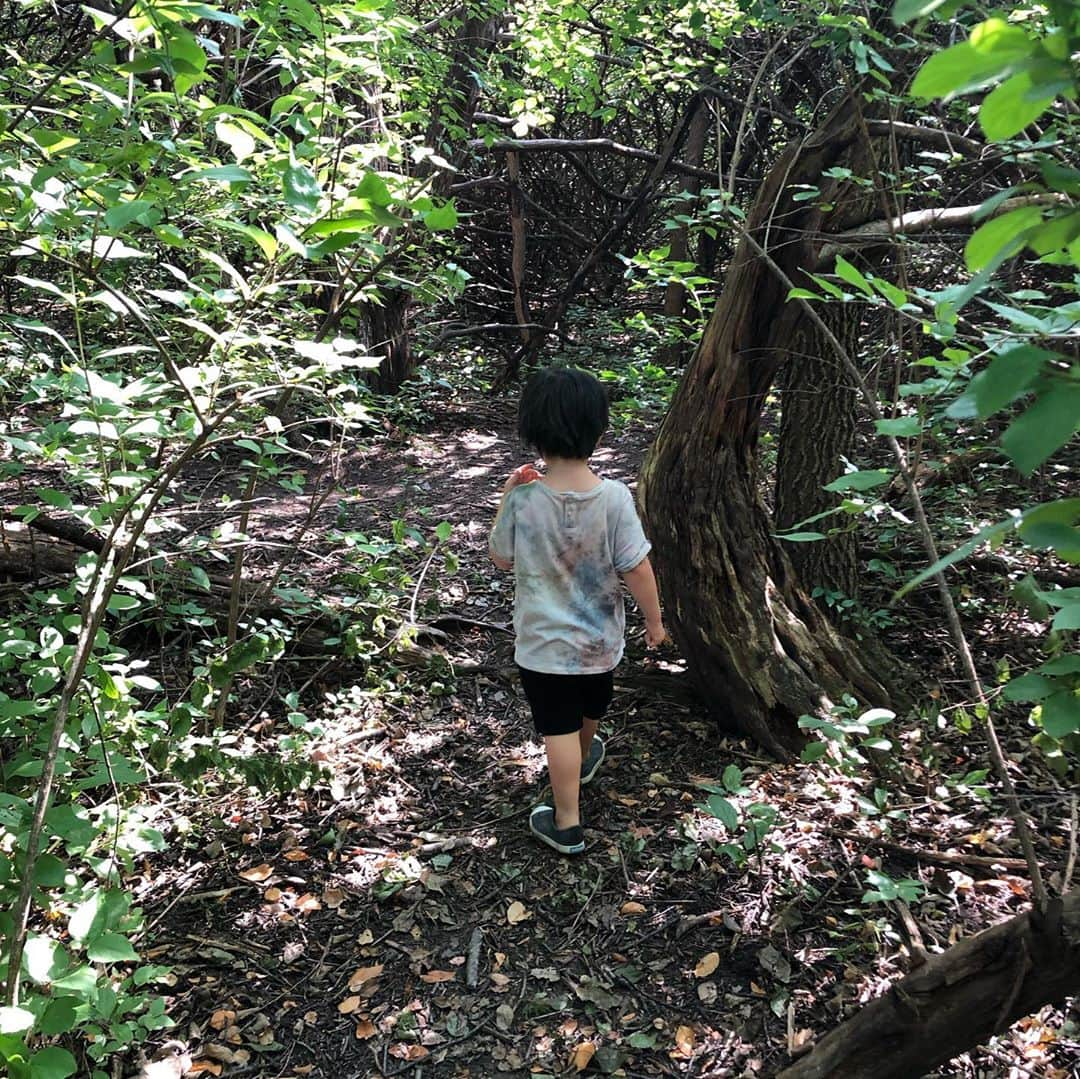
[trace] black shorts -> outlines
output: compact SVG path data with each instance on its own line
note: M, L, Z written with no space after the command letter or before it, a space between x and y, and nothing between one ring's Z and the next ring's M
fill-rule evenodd
M573 675L537 672L518 666L522 684L531 709L535 728L539 735L559 735L581 731L584 718L597 720L602 718L610 704L613 694L613 671L596 674Z

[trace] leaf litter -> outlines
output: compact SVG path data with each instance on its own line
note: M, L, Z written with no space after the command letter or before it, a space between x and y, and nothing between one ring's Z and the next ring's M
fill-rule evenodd
M987 865L919 858L920 849L1013 856L1016 841L984 802L961 793L932 794L938 778L916 752L908 752L892 792L907 814L887 823L863 816L858 800L871 794L853 780L761 759L752 744L720 735L704 713L632 686L619 687L608 726L608 762L583 795L590 847L579 860L564 860L529 840L526 813L544 794L543 760L514 680L506 635L475 627L453 637L453 655L469 659L475 671L458 670L453 693L430 696L418 678L412 708L363 692L364 669L341 664L313 684L338 702L318 753L331 782L279 796L226 794L183 807L195 829L148 866L139 898L155 928L147 957L171 967L168 1010L197 1048L196 1073L278 1076L426 1075L761 1075L776 1070L908 968L910 957L891 907L861 905L869 866L920 879L927 895L912 911L932 951L1023 908L1027 880ZM447 438L453 442L449 473L469 478L481 467L494 483L518 461L450 415L447 429L413 437L405 454L368 458L351 477L355 491L371 490L375 514L401 511L378 503L378 494L408 473L440 477L439 513L467 537L457 579L446 582L439 604L493 625L508 620L509 586L489 571L484 550L491 510L472 478L447 484ZM769 850L740 868L720 852L724 827L700 808L729 765L739 766L746 793L731 800L772 804L779 812ZM1060 1014L1046 1008L998 1040L993 1052L1060 1079ZM631 427L614 435L604 472L630 481L646 437ZM494 426L509 431L513 419L489 401ZM958 739L950 769L964 768L965 745ZM631 644L628 668L643 663L639 645Z

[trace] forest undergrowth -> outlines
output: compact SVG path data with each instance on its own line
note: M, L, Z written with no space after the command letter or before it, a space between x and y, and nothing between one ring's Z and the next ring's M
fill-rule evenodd
M1031 896L1012 823L1002 810L937 617L916 602L879 627L891 649L910 665L923 708L897 720L841 706L825 736L829 754L815 763L778 764L741 738L721 734L707 708L687 696L674 652L646 655L634 620L607 730L609 759L582 801L590 845L581 860L564 860L530 841L526 814L545 792L543 758L513 673L509 623L513 582L487 562L486 537L502 477L520 461L512 400L429 380L420 408L374 441L345 451L333 495L323 503L286 575L288 588L325 599L355 590L348 554L363 546L410 619L369 655L334 640L315 652L303 641L277 661L241 674L224 723L240 756L271 755L302 728L285 793L247 793L209 773L191 789L155 780L147 790L146 822L165 837L164 849L140 857L127 884L144 914L143 956L162 967L167 1012L192 1047L195 1074L288 1076L617 1074L627 1076L772 1074L926 955L1026 908ZM934 1075L1075 1075L1080 1035L1076 1017L1049 1007ZM1075 839L1068 791L1020 736L1010 746L1021 796L1039 823L1040 858L1060 875ZM978 589L963 612L989 682L1037 634L1011 599ZM280 493L259 504L248 530L271 565L309 510ZM650 435L646 422L630 420L609 435L595 458L601 473L632 482ZM150 670L174 685L190 675L175 641L160 643ZM438 525L446 543L434 549L422 540ZM221 476L206 475L206 489L220 495ZM886 735L892 752L874 752Z

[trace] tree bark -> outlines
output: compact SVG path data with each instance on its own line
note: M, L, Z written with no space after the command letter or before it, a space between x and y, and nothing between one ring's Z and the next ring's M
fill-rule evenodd
M856 431L857 390L844 375L829 344L814 325L804 322L792 342L792 357L785 366L783 376L782 414L779 433L774 510L777 529L787 531L803 520L837 507L841 497L823 489L844 470L840 459L851 455ZM852 529L815 542L787 542L784 546L801 581L809 588L818 586L856 599L859 579L858 537ZM825 304L821 316L851 355L858 354L859 310L855 304ZM807 526L809 530L827 532L828 528L851 521L846 515L838 515Z
M434 102L430 121L425 137L425 144L451 158L451 144L460 145L461 139L447 140L451 127L467 132L471 129L481 90L475 72L483 56L494 47L501 14L484 10L471 13L464 7L453 17L462 19L450 47L452 62L445 80L442 100ZM381 304L367 303L363 304L363 319L370 333L373 345L384 358L371 380L372 385L381 392L394 394L411 375L415 367L415 357L411 347L408 322L411 293L402 289L383 286L380 290ZM450 170L441 170L432 177L431 192L443 198L448 194L454 175ZM416 170L419 176L428 175L435 167L425 159Z
M799 304L789 303L775 273L742 241L729 265L723 291L642 470L638 493L654 546L654 558L672 634L704 699L712 704L722 722L751 736L774 753L785 757L803 743L798 717L827 710L832 699L847 691L875 705L888 701L887 688L809 600L797 583L789 559L773 536L773 526L759 494L756 451L762 404L806 317ZM791 199L793 185L818 183L824 169L849 161L858 135L857 117L848 102L842 102L812 136L789 144L764 180L748 219L748 229L796 282L804 280L800 267L816 263L808 238L820 230L820 210Z
M1043 918L1032 911L993 927L933 957L828 1034L805 1058L780 1073L777 1079L903 1079L923 1075L1045 1005L1059 1003L1080 990L1080 890L1075 890L1052 902Z
M365 326L372 339L369 346L373 353L382 357L379 367L371 373L370 384L379 392L395 394L412 372L414 363L409 334L408 317L412 296L407 290L386 287L380 290L382 304L365 303Z

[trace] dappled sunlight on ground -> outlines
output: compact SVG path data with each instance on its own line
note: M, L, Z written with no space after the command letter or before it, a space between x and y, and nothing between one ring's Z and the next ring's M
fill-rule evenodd
M917 732L897 739L896 799L871 814L874 782L768 760L744 740L724 736L704 712L635 688L632 674L644 661L636 621L606 726L608 760L581 798L588 848L579 860L562 859L530 838L527 813L548 794L544 757L514 673L509 622L513 583L487 560L487 533L504 476L525 457L511 435L514 409L505 402L485 403L492 429L438 430L349 456L341 483L346 494L319 510L296 565L318 577L323 597L357 591L334 529L387 538L398 521L426 536L440 520L454 525L448 544L462 564L454 574L438 566L418 585L425 550L406 538L396 557L412 571L404 598L443 633L363 659L342 657L298 676L302 708L325 732L307 751L325 774L311 788L244 800L201 800L184 810L202 829L162 856L139 896L154 923L154 950L175 972L170 1009L200 1056L248 1074L352 1079L370 1075L473 1077L603 1073L628 1077L767 1075L910 967L910 944L892 907L862 901L872 869L916 881L926 892L912 907L930 952L1024 907L1029 898L1009 829L972 793L923 760ZM632 479L646 436L629 428L614 434L596 457L604 475ZM290 501L286 519L267 517L267 535L290 536L308 510ZM773 814L760 844L743 839L757 806ZM682 671L669 651L653 664L654 673ZM924 852L944 845L961 861L936 860ZM959 741L946 772L967 768Z

